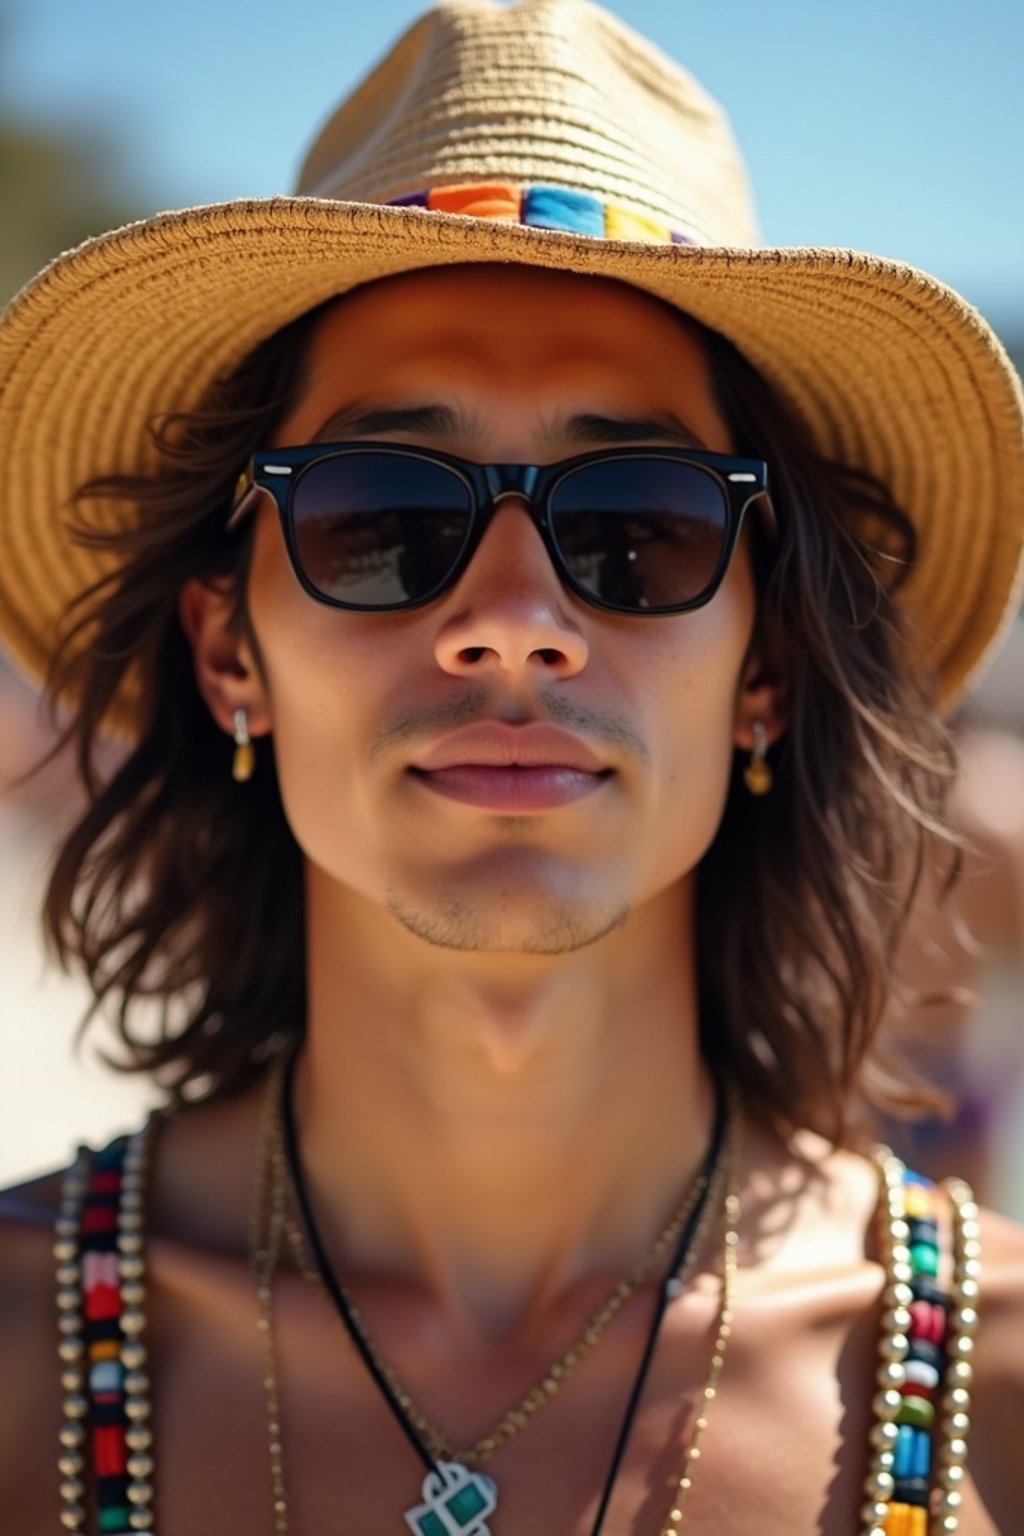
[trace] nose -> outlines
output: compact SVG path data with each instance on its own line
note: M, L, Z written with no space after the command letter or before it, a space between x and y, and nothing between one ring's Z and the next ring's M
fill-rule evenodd
M479 676L484 671L516 676L570 677L584 669L589 647L572 614L574 600L564 588L522 496L503 496L471 561L444 602L444 615L435 644L436 658L443 669L454 674Z

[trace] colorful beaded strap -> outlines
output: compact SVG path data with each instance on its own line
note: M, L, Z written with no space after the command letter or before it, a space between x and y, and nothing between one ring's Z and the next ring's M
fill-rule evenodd
M72 1531L84 1531L88 1517L87 1492L91 1487L97 1532L152 1536L152 1462L144 1325L144 1187L149 1124L139 1134L118 1140L94 1155L82 1148L65 1180L56 1230L58 1301L64 1393L60 1467L63 1526Z
M114 1536L154 1536L152 1439L144 1338L144 1188L152 1118L141 1131L94 1154L83 1148L65 1178L55 1229L63 1400L60 1467L63 1526L84 1533L93 1510L96 1531ZM861 1512L863 1536L949 1536L957 1530L970 1420L971 1353L976 1326L980 1251L977 1207L970 1188L960 1180L945 1181L954 1211L953 1286L949 1295L940 1287L936 1189L882 1146L876 1152L887 1203L884 1310L866 1502Z
M978 1210L969 1187L961 1180L947 1180L944 1186L954 1207L953 1294L949 1295L939 1285L938 1201L935 1184L906 1169L887 1147L879 1147L876 1156L885 1184L888 1218L885 1229L887 1279L875 1413L862 1536L928 1536L928 1532L954 1533L958 1524L970 1418L971 1354L976 1327L980 1254Z

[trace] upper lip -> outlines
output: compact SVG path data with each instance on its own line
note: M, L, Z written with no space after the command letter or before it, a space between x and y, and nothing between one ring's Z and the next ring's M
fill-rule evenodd
M517 725L488 721L460 728L438 740L413 766L424 771L432 771L460 765L564 767L592 773L602 772L606 767L587 744L567 731L539 722Z

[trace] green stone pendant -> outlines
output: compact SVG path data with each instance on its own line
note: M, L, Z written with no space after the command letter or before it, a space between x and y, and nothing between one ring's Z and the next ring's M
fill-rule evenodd
M436 1471L429 1472L422 1486L423 1503L405 1512L405 1520L416 1536L490 1536L485 1521L497 1507L497 1489L493 1480L458 1463L438 1462Z

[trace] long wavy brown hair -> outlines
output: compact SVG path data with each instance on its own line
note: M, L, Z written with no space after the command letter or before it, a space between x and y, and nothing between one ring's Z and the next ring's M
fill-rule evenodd
M878 1026L921 999L893 983L893 963L924 871L938 853L944 900L960 875L963 843L946 816L957 763L954 741L933 705L933 681L913 667L898 592L917 559L915 528L877 480L822 458L792 410L727 339L686 319L703 339L736 452L766 459L779 538L754 528L751 547L760 623L773 623L786 639L792 724L769 756L776 784L765 799L747 793L738 751L721 826L697 870L696 945L702 1043L707 1060L733 1074L754 1111L780 1127L810 1126L841 1142L877 1108L911 1114L940 1102L892 1050L896 1031ZM245 608L253 519L231 538L224 529L235 481L248 456L267 441L296 395L316 310L264 341L195 411L168 415L149 424L160 461L152 474L95 480L79 489L76 538L117 555L117 569L84 593L68 613L46 683L54 716L72 701L58 744L75 752L87 806L60 846L45 898L45 933L62 965L81 968L94 995L82 1027L101 1009L113 1019L125 1068L153 1073L173 1097L226 1094L243 1085L284 1037L302 1031L305 1011L303 867L300 850L286 820L268 740L258 742L256 776L240 795L229 772L231 747L200 698L177 604L187 579L230 583L236 624L257 647ZM138 702L138 733L114 772L97 771L103 728L126 684ZM91 503L125 504L122 532L88 516Z

